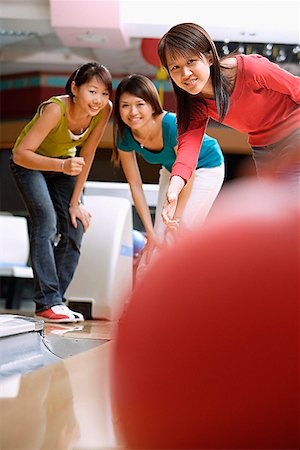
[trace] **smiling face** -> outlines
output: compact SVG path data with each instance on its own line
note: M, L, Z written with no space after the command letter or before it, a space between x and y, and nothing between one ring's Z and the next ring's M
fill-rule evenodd
M121 93L119 104L119 110L122 121L129 127L134 130L140 129L149 124L153 119L153 113L154 111L150 103L147 102L141 98L133 95L127 92Z
M212 64L212 58L210 54L202 55L191 54L187 56L179 55L174 56L167 53L166 56L168 70L171 78L177 86L192 95L196 95L200 93L204 96L211 97L214 93L210 73L210 67Z
M90 116L94 116L98 114L108 103L110 94L107 86L96 76L94 76L87 82L79 86L80 87L76 86L74 80L72 83L72 91L76 98L76 107L80 107L86 114Z

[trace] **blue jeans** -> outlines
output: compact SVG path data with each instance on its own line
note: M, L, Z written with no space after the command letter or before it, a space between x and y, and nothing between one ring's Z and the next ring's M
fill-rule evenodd
M69 212L69 205L76 179L75 177L56 172L32 170L16 165L11 158L10 166L20 192L30 215L30 241L31 261L34 274L34 298L37 312L45 310L64 301L64 294L71 281L78 263L84 230L81 222L77 219L77 229L74 228L71 222Z

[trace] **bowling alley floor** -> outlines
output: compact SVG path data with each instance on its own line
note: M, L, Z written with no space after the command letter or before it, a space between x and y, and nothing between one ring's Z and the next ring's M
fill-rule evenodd
M118 421L114 415L110 397L110 383L109 370L117 323L104 320L89 320L81 323L63 324L44 324L44 331L39 334L40 346L54 359L30 369L30 360L34 361L34 351L25 352L26 338L27 332L15 337L0 338L8 341L11 355L17 354L14 361L9 361L9 366L12 372L0 377L0 416L1 430L0 447L6 450L33 450L37 449L50 450L97 450L124 449L118 436ZM0 316L8 313L16 316L33 317L33 313L26 311L0 310Z

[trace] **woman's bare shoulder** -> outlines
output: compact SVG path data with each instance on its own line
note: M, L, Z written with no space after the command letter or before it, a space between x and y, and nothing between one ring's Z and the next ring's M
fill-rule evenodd
M54 102L50 102L52 103L47 103L40 109L40 113L38 122L49 125L53 128L61 120L62 116L62 109L60 105Z

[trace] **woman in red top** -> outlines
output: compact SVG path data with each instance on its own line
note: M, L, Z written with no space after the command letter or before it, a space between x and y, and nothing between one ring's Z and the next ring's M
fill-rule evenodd
M158 50L160 60L169 73L177 100L177 111L179 135L178 140L178 154L172 170L163 216L164 221L168 223L172 220L179 193L194 171L198 156L198 152L209 118L213 119L248 135L248 140L251 145L258 175L262 176L271 172L285 175L295 171L299 183L300 113L300 79L259 55L230 55L220 60L214 43L209 35L201 26L191 23L184 23L172 27L160 40Z

